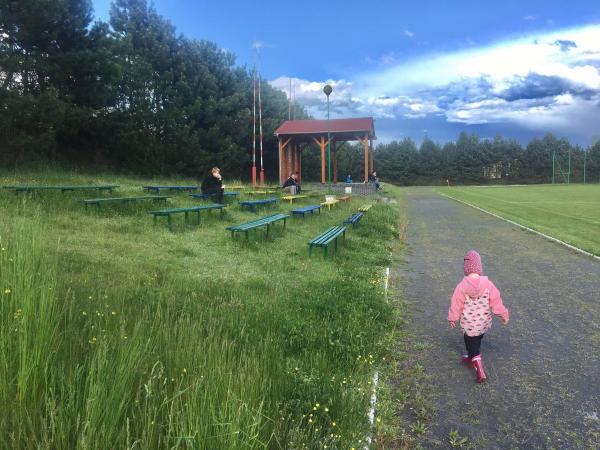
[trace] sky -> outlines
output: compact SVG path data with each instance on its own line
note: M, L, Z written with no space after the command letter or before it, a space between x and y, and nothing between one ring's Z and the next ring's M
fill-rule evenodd
M154 0L158 12L173 23L179 32L191 38L208 39L236 55L237 64L251 67L256 64L262 77L288 94L291 77L294 81L296 100L304 105L315 118L327 118L326 98L321 89L327 82L333 86L331 97L331 118L374 116L378 143L410 137L419 143L425 136L442 143L455 139L462 130L486 138L500 135L524 142L551 132L585 146L600 139L600 0L452 1L439 0L401 1L256 1ZM110 0L93 0L97 18L107 20Z

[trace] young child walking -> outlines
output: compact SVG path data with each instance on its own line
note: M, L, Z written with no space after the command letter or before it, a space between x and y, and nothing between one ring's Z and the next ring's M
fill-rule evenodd
M464 340L467 352L462 358L463 362L475 370L477 383L483 383L487 379L480 351L481 340L492 324L492 313L499 316L505 326L509 321L509 312L504 305L499 291L492 281L483 275L481 256L475 250L469 250L464 257L464 278L456 287L451 300L451 304L448 313L448 320L451 328L456 328L456 321L460 319L460 326L464 334Z

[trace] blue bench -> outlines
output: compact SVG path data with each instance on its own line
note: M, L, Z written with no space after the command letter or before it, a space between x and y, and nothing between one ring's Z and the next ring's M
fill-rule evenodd
M266 217L241 224L227 227L226 229L230 231L233 237L235 232L244 232L247 239L250 230L260 228L258 227L266 226L266 236L268 236L270 228L270 225L278 221L283 220L284 224L284 229L286 224L286 219L290 216L286 214L274 214Z
M300 215L304 218L306 213L310 212L312 215L317 209L320 215L321 210L321 206L317 204L318 205L308 205L301 208L299 208L291 210L292 215Z
M275 203L279 200L278 199L273 197L271 198L267 198L259 200L249 200L238 203L243 207L247 207L254 211L256 206L266 205Z
M216 193L207 194L203 193L199 193L195 194L190 194L192 198L203 199L208 199L210 198L219 195ZM239 196L239 192L223 192L224 198L227 197L235 197Z
M345 220L344 221L343 223L346 224L350 224L354 227L353 228L356 226L363 216L363 213L361 212L357 212Z
M346 226L333 226L324 232L314 238L308 242L309 248L309 256L312 252L312 247L322 247L324 250L324 257L327 257L328 246L334 241L334 252L337 252L337 242L339 237L341 236L345 238Z
M198 186L182 186L154 185L150 185L148 186L143 186L143 189L150 192L160 193L161 188L162 189L166 189L170 191L178 191L176 192L185 191L196 191L198 188Z

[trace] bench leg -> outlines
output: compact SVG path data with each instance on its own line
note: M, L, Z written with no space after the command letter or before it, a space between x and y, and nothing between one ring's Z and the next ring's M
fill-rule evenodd
M246 239L248 240L249 238L249 231L247 230L245 230Z
M266 237L268 237L269 236L270 224L267 224L266 229Z
M224 210L223 208L220 208L220 216L221 220L223 218L223 214Z
M309 258L312 254L312 247L313 247L310 243L309 245Z
M200 225L200 212L198 209L197 214L197 225Z
M286 220L288 219L285 219L283 220L284 224L284 228L286 228Z
M337 254L338 246L338 241L337 237L334 241L334 254Z
M327 258L328 246L329 245L326 245L322 248L324 248L324 252L323 254L325 259Z
M186 224L188 224L189 215L187 211L185 211L184 216L185 214L185 219L184 219Z
M172 221L171 214L168 214L167 216L168 222L168 226L170 231L172 231Z

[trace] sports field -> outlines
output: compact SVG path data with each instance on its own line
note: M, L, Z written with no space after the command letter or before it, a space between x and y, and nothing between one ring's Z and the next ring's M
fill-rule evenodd
M480 187L466 187L446 189L439 189L438 192L469 203L566 242L596 255L600 255L600 185L538 185L540 186Z
M371 431L367 415L374 371L395 367L391 348L398 325L395 308L384 300L382 275L399 236L400 205L369 199L374 205L355 229L349 229L337 256L324 259L319 248L309 258L307 241L331 226L339 224L366 201L360 197L309 217L288 219L286 230L277 223L266 240L263 230L233 239L224 227L293 208L286 202L255 212L243 211L238 204L230 204L221 220L218 213L202 215L201 225L185 225L182 216L174 217L173 232L163 222L153 225L150 209L200 204L185 193L173 194L165 206L145 203L85 208L78 200L109 194L70 192L20 194L0 189L0 403L11 406L0 410L0 448L199 448L222 449L283 448L360 448ZM196 184L192 179L141 179L110 175L92 175L48 171L0 174L0 184L120 184L113 196L143 195L143 184ZM322 195L304 199L299 206L322 201ZM378 409L378 426L386 423L385 413ZM390 189L386 196L399 198L400 190Z

